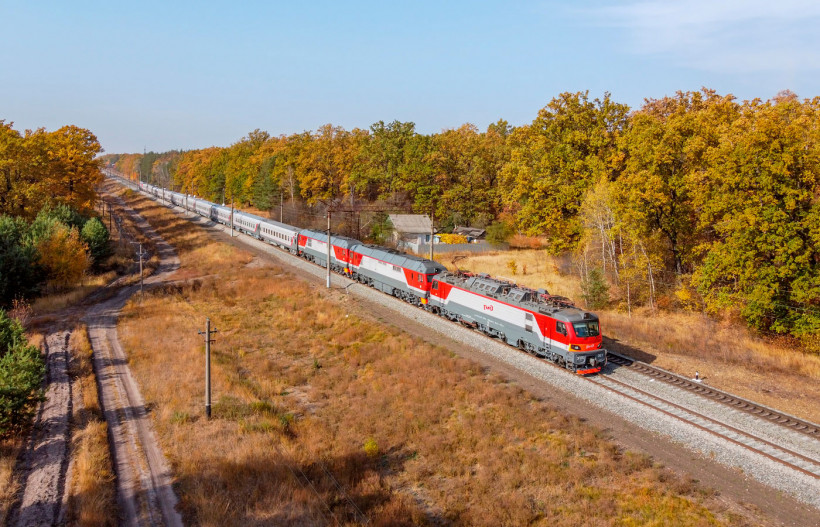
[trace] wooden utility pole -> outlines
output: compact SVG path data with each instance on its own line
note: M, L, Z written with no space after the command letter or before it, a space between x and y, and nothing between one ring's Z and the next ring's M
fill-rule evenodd
M231 209L231 237L234 237L234 201L232 196Z
M327 267L326 286L329 290L331 287L331 276L330 272L331 260L331 213L330 206L328 206L327 213Z
M432 262L434 255L434 231L435 233L434 224L434 211L435 213L434 209L431 213L431 226L430 243L429 258Z
M206 320L206 332L198 331L198 335L205 335L205 341L206 352L205 363L205 408L206 418L210 419L211 415L211 382L210 357L211 343L215 341L210 336L218 332L217 328L211 329L210 320L208 317Z
M139 259L140 279L140 299L142 302L143 294L143 258L144 254L142 244L141 242L130 242L133 244L139 244L139 251L138 255ZM121 228L120 231L121 233Z

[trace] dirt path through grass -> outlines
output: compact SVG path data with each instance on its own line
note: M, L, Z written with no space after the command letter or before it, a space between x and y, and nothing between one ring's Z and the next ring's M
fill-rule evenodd
M47 364L46 399L41 405L37 415L32 434L22 462L25 475L22 498L18 507L12 517L10 524L19 526L44 525L56 525L62 523L65 512L65 487L70 437L70 417L72 413L72 386L68 371L68 342L71 331L53 331L47 335L44 343Z
M122 512L121 525L182 525L181 518L175 509L177 500L172 488L170 469L158 444L142 397L129 369L127 359L117 339L116 321L121 309L129 298L139 290L139 284L123 288L115 297L91 307L85 318L94 355L94 365L97 375L101 402L109 428L112 452L117 473L118 501ZM120 202L121 206L131 215L135 225L156 244L160 264L155 273L145 281L147 285L159 283L171 272L178 268L179 261L174 250L150 226L147 222Z

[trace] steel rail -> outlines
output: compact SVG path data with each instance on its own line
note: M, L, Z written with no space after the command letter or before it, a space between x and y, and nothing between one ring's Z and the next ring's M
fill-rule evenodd
M773 423L793 431L820 440L820 425L799 418L760 404L703 384L662 369L610 351L607 353L608 361L619 366L627 367L636 372L649 376L671 385L688 390L699 395L756 417L764 418Z

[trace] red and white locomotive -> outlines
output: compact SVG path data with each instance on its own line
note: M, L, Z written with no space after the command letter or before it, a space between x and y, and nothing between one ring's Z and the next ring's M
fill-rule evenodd
M600 372L606 361L606 352L602 347L602 337L598 318L593 314L573 306L566 298L549 295L546 290L533 290L508 281L493 278L486 274L456 273L445 272L434 277L428 306L431 311L444 317L474 328L528 352L547 358L576 373L587 374Z

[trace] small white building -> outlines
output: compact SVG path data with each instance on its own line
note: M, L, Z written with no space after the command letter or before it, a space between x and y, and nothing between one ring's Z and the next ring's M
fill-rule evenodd
M396 214L390 214L389 219L393 227L393 232L392 239L398 248L411 250L418 253L421 244L429 244L430 242L432 223L428 215ZM433 243L439 243L438 236L434 236Z

